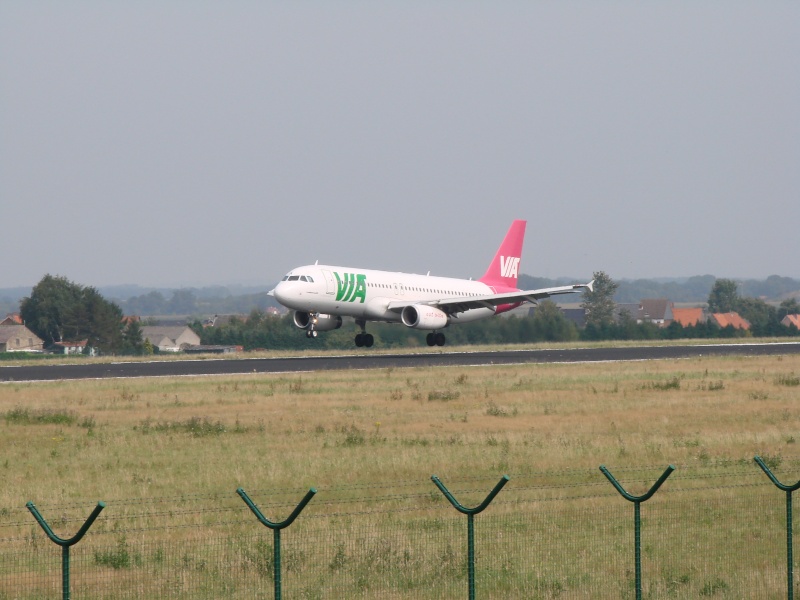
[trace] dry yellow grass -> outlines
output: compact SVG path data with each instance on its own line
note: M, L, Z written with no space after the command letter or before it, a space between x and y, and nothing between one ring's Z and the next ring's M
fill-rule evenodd
M786 482L800 478L799 356L774 356L612 363L405 369L223 377L0 384L0 436L2 440L0 509L12 523L0 536L41 536L21 507L31 499L66 531L82 522L98 499L109 504L92 533L123 533L145 563L164 549L151 550L150 543L176 543L196 534L168 528L178 524L211 527L230 518L210 507L223 505L247 523L227 526L228 535L243 535L254 523L233 490L242 485L271 519L283 518L311 485L320 491L292 531L313 536L334 527L342 539L360 539L363 523L391 529L395 547L382 548L379 533L353 546L329 546L322 560L329 570L318 585L341 579L364 597L410 597L392 587L360 587L352 582L359 559L365 572L382 568L368 558L384 552L397 563L396 551L428 564L453 565L446 589L460 589L459 555L449 555L450 541L436 542L422 558L412 554L419 537L442 529L441 516L453 512L428 479L435 472L464 505L477 505L505 472L512 479L482 520L505 515L500 532L552 537L559 530L579 546L603 536L612 555L579 551L575 558L538 561L532 572L524 558L531 552L529 544L483 551L487 554L509 552L509 576L490 571L483 584L510 597L556 597L558 589L575 591L577 597L617 597L630 569L626 547L629 529L578 519L575 514L625 520L630 510L598 472L599 464L606 464L632 493L643 493L670 463L679 468L647 509L656 511L668 493L682 520L710 523L695 546L712 558L739 544L744 549L769 542L754 523L721 531L707 514L723 514L730 504L751 512L753 488L731 494L724 486L766 481L751 459L763 455ZM653 565L651 597L693 597L716 586L714 575L698 569L684 553L669 569ZM738 560L724 567L723 583L736 591L764 584L745 549ZM243 552L231 541L231 573L259 562L257 550ZM578 590L593 589L610 563L621 582L605 596ZM779 526L782 494L767 487L757 490L776 504L764 517L770 527ZM775 544L769 563L770 590L780 590L781 544ZM660 536L679 545L685 533L667 528ZM664 562L657 549L645 557L654 565ZM725 499L698 509L697 498L712 501L718 494ZM443 576L439 571L418 567L432 581ZM339 551L349 568L334 570ZM136 570L119 573L118 581L136 577ZM406 523L399 511L415 511ZM515 521L523 502L525 517Z
M71 497L121 498L143 494L217 493L244 485L322 487L356 481L389 482L398 479L498 474L502 471L548 471L571 468L596 468L601 462L619 467L703 461L751 459L754 454L797 456L794 441L799 436L798 387L778 382L800 374L800 356L758 358L711 358L652 362L333 372L293 375L250 375L233 377L89 381L0 385L4 483L0 500L6 506L28 499ZM48 423L49 413L69 415L73 421Z

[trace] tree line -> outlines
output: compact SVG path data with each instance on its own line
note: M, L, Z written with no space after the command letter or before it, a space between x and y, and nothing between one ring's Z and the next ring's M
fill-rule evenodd
M603 272L594 272L594 289L583 293L581 304L585 312L586 324L582 328L569 320L553 302L541 301L530 317L513 316L472 322L447 329L449 343L462 345L551 342L583 340L643 340L734 337L747 335L768 337L800 335L796 328L783 326L780 322L786 314L800 314L800 305L795 299L785 300L777 307L758 298L742 296L737 282L729 279L716 279L707 298L709 312L737 312L752 324L749 332L702 323L686 328L675 322L664 328L652 323L638 323L632 314L617 315L615 296L620 284ZM20 303L20 313L27 326L50 346L53 342L87 340L87 345L104 354L142 354L153 351L142 336L139 320L123 318L123 309L117 304L104 298L95 288L79 285L64 278L47 274ZM309 341L294 325L291 314L275 318L256 306L247 317L235 318L224 326L205 328L199 318L190 323L205 345L239 345L248 350L267 349L351 348L354 327L346 326ZM369 330L383 347L426 346L425 332L394 324L370 323Z

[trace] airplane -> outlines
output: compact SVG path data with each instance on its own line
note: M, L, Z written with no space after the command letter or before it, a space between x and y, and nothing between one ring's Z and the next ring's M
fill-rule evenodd
M343 317L352 317L361 330L355 337L356 347L372 347L375 338L366 331L366 322L399 322L410 328L429 331L426 341L429 346L444 346L446 339L440 330L452 324L466 323L494 316L513 309L526 302L536 304L538 300L561 294L571 293L586 289L591 291L594 282L533 290L519 290L517 284L526 225L526 220L514 220L483 277L477 280L451 278L337 266L316 264L291 269L270 293L282 305L294 311L293 320L295 325L306 332L307 337L315 338L319 332L335 330L342 326Z

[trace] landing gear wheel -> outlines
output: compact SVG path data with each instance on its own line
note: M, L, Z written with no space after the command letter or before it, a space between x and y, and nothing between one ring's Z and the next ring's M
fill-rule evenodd
M359 333L355 337L355 345L358 347L372 347L374 343L374 339L373 335L368 333L363 332Z
M435 335L434 333L428 333L426 337L426 341L427 345L432 347L436 344Z
M318 334L319 333L315 330L307 330L306 333L307 338L316 338Z
M438 346L444 346L446 341L445 336L443 333L439 332L435 334L435 344Z

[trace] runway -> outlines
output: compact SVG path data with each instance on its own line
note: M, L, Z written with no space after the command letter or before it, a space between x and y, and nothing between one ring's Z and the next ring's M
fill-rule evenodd
M47 381L89 379L223 375L262 373L291 373L334 370L458 366L506 365L516 364L685 359L706 356L745 356L784 355L800 353L800 342L781 343L601 348L548 349L508 351L442 352L426 352L402 354L367 354L340 356L328 355L289 358L215 359L51 365L35 364L20 366L0 366L0 382Z

